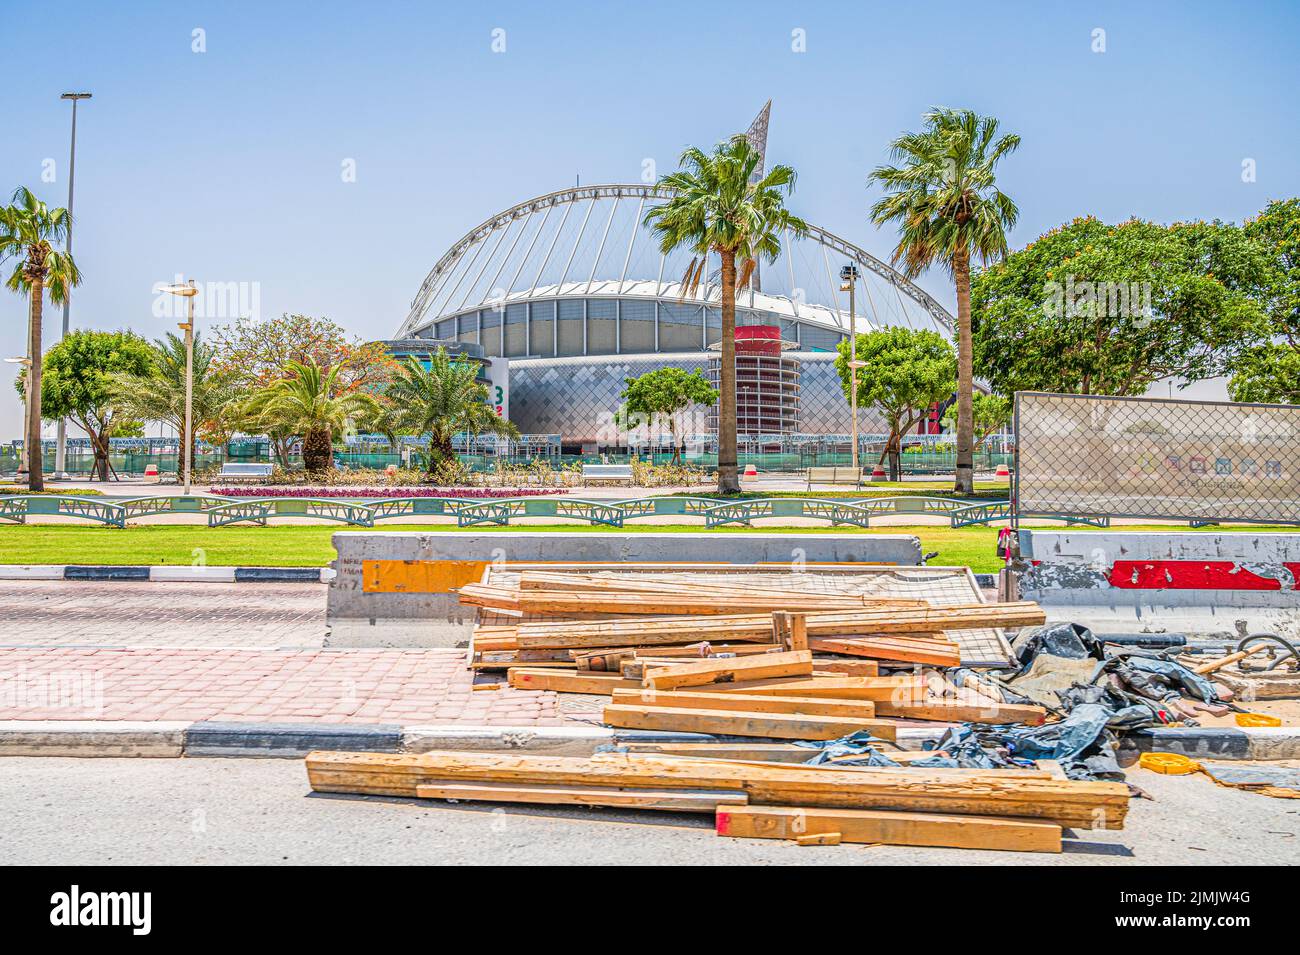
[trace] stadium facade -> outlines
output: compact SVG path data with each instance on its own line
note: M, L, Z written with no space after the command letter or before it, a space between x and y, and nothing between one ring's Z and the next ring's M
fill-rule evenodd
M486 219L446 250L426 277L394 339L409 351L415 341L456 343L486 360L494 382L508 377L508 416L524 434L559 434L566 450L595 451L627 445L629 436L616 425L626 380L656 368L674 366L708 373L721 335L720 286L716 263L698 288L687 291L680 282L691 256L685 250L663 256L644 220L646 211L666 198L653 184L582 185L529 199ZM835 348L850 331L849 296L838 280L842 265L857 266L856 325L859 332L892 325L935 329L950 337L954 320L942 305L894 269L849 241L812 224L805 237L784 236L778 261L764 264L737 297L738 336L784 343L774 356L756 357L739 382L738 404L745 407L747 386L756 388L752 400L771 407L774 386L781 394L782 415L756 412L739 430L754 435L776 420L782 434L843 435L851 431L849 406L834 366ZM700 408L679 427L679 433L704 433L717 424ZM760 152L765 151L769 103L747 134ZM883 428L865 409L859 416L864 434Z

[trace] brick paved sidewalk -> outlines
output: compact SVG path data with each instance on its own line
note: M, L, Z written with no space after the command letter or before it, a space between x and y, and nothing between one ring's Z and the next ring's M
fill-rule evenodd
M554 693L510 689L472 691L473 673L465 667L464 650L381 650L26 647L0 649L0 720L133 720L396 723L410 725L563 725Z

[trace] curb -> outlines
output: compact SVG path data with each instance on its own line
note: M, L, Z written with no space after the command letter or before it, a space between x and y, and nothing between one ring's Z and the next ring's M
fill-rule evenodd
M0 756L151 757L248 757L299 758L316 749L357 752L419 753L437 750L496 752L517 751L583 756L626 742L789 742L781 740L675 732L617 730L594 726L519 727L277 722L273 723L210 721L0 721ZM1159 751L1194 757L1239 760L1300 759L1300 727L1254 728L1155 728L1128 733L1125 748L1136 752ZM906 750L920 750L925 742L939 740L946 727L900 727L898 742Z
M226 582L327 583L335 577L335 570L330 567L255 567L111 565L0 565L0 580L54 580L107 581L121 580L159 582Z
M301 757L314 750L321 749L343 751L396 753L402 751L403 736L401 727L396 724L347 724L255 723L203 721L191 724L184 734L184 755L198 757Z

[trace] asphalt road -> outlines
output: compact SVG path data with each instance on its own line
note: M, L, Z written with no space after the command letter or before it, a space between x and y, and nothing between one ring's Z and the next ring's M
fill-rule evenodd
M1134 801L1123 832L1078 833L1062 855L1047 855L894 847L800 847L782 842L717 838L707 818L665 813L553 809L311 794L301 760L211 759L82 759L9 757L0 761L0 860L17 864L657 864L980 865L1013 864L1089 865L1166 864L1184 865L1295 864L1300 858L1300 801L1272 798L1219 787L1203 776L1164 777L1137 770L1128 777L1156 798Z

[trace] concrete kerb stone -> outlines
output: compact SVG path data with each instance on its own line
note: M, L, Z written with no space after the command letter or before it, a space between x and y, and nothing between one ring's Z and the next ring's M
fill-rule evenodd
M263 723L202 721L191 724L185 734L184 755L195 757L301 757L314 750L393 753L402 751L402 727L396 724Z
M183 754L185 733L191 723L184 721L54 721L0 721L0 756L141 757L178 757Z
M615 731L602 727L514 727L458 726L431 727L412 726L404 728L402 735L403 752L419 753L437 750L470 751L518 751L569 756L588 756L617 739Z

